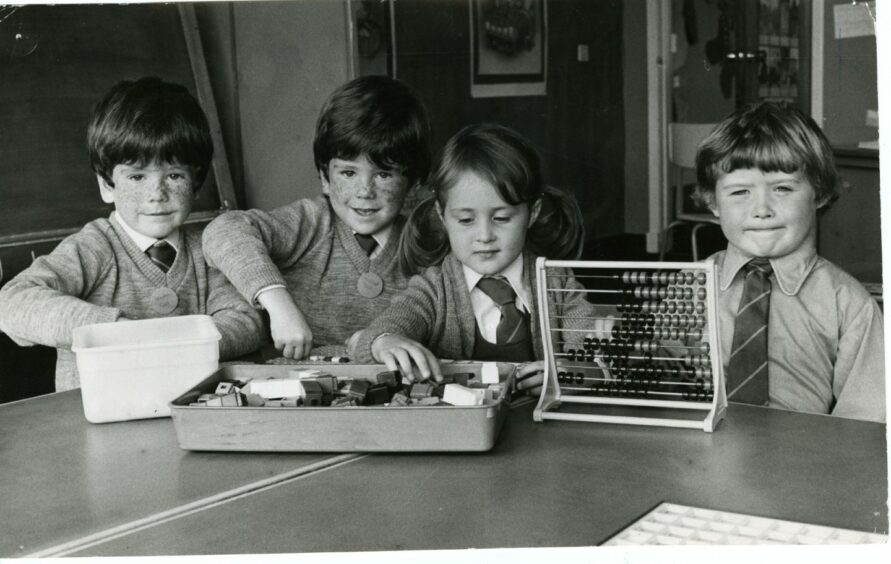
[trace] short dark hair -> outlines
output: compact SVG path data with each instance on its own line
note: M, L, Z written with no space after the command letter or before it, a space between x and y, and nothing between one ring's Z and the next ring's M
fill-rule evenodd
M830 143L815 121L798 109L787 104L772 102L762 102L736 111L718 125L700 144L696 156L697 186L694 196L701 203L712 204L717 182L720 177L737 169L756 168L766 172L799 172L805 176L814 189L818 201L827 204L837 199L841 181L837 172Z
M183 85L164 82L158 77L145 77L134 81L124 80L115 84L95 106L88 126L87 143L92 169L111 185L113 168L119 164L162 162L175 162L196 167L196 188L200 186L207 175L213 154L213 143L206 115L197 101Z
M411 184L425 181L429 173L431 160L429 144L430 128L426 111L421 101L405 83L385 76L369 75L351 80L334 91L321 110L317 123L313 148L316 167L327 178L329 161L334 158L352 159L364 154L377 166L386 168L401 167Z

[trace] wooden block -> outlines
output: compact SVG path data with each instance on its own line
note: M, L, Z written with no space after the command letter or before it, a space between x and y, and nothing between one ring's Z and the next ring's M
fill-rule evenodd
M390 388L395 390L401 388L402 384L402 376L400 371L385 371L377 374L375 378L378 384L385 384Z
M281 398L280 402L282 407L298 407L303 405L303 399L300 397L289 397L285 398Z
M401 406L405 406L410 405L411 401L407 395L406 396L403 392L399 392L394 394L390 401L388 405L397 407Z
M419 399L433 396L435 385L428 382L416 382L411 386L410 393L410 397L413 399Z
M353 380L341 390L344 394L357 400L360 402L364 401L365 396L370 386L369 382L364 380Z
M300 378L273 378L271 379L257 379L251 380L244 390L247 393L251 393L259 395L266 399L302 396L304 388Z
M475 389L466 387L459 384L446 384L443 397L443 401L452 405L465 406L475 406L483 404L485 397L485 389Z
M428 406L437 405L442 403L442 400L440 398L433 396L427 397L416 400L416 405Z
M364 405L382 405L388 402L391 396L388 386L385 384L375 384L368 389L364 399Z
M320 383L314 380L303 380L304 392L302 399L305 406L316 407L320 406L322 404L323 396L323 389Z
M210 400L213 400L219 397L215 394L209 393L203 393L205 394L200 394L197 399L198 402L206 402Z
M338 397L333 400L331 404L332 407L345 407L358 406L359 404L355 398L349 397Z
M214 395L213 397L203 401L203 405L209 407L223 407L222 397Z
M265 405L266 401L263 397L256 394L245 394L245 401L248 406L253 407L261 407Z
M231 393L233 391L234 385L233 383L224 381L218 383L214 393L221 396Z
M241 393L237 392L233 392L220 397L221 403L223 407L240 407L245 405L244 397Z
M500 382L500 377L497 363L491 362L483 362L481 369L481 376L483 384L496 384Z

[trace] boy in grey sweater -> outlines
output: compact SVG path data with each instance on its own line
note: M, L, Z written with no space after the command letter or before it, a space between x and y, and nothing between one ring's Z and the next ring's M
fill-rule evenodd
M81 230L63 240L50 254L39 258L0 290L0 328L20 345L41 344L58 348L56 392L80 387L71 343L74 328L95 323L194 314L210 314L221 334L220 355L223 359L245 354L259 347L262 337L262 320L258 312L242 299L221 273L209 267L203 258L200 230L184 225L214 153L206 115L185 87L152 78L117 83L93 110L87 137L89 152L103 201L116 206L110 217L93 220Z
M403 82L381 76L364 76L353 80L338 88L325 104L318 119L314 144L314 156L322 187L321 197L299 200L268 212L263 210L231 211L213 220L202 238L209 262L223 272L246 299L268 310L272 341L283 357L301 359L314 349L317 354L344 352L346 340L376 317L407 284L407 279L400 269L397 248L404 221L400 214L408 191L427 176L430 165L428 120L423 105Z

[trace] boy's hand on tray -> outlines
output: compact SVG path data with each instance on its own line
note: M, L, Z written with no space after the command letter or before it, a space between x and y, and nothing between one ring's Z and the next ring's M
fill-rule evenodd
M438 382L442 380L441 368L438 361L431 351L419 343L401 335L385 333L374 339L370 350L375 360L384 364L391 370L399 370L408 381L423 381L432 378Z

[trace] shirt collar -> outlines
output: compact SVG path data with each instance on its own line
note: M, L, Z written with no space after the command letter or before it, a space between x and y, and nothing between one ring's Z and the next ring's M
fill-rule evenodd
M515 260L501 271L491 276L499 276L505 278L513 288L516 294L520 299L527 311L532 311L528 300L530 297L527 290L524 285L523 280L524 266L523 253L520 253ZM479 281L485 276L478 273L469 267L462 264L463 271L468 292L473 291Z
M769 259L777 284L783 293L790 296L796 295L815 266L818 258L814 242L807 242L789 254L781 257ZM726 290L730 285L739 271L754 257L744 252L732 244L728 244L720 274L721 290Z
M392 223L383 229L371 235L377 243L379 248L382 249L385 247L390 237L393 227ZM356 236L357 232L351 229L352 234Z
M128 225L120 215L113 211L113 217L121 226L126 233L143 253L160 239L147 236L138 232ZM177 228L162 239L166 241L179 253L181 240L180 229Z

